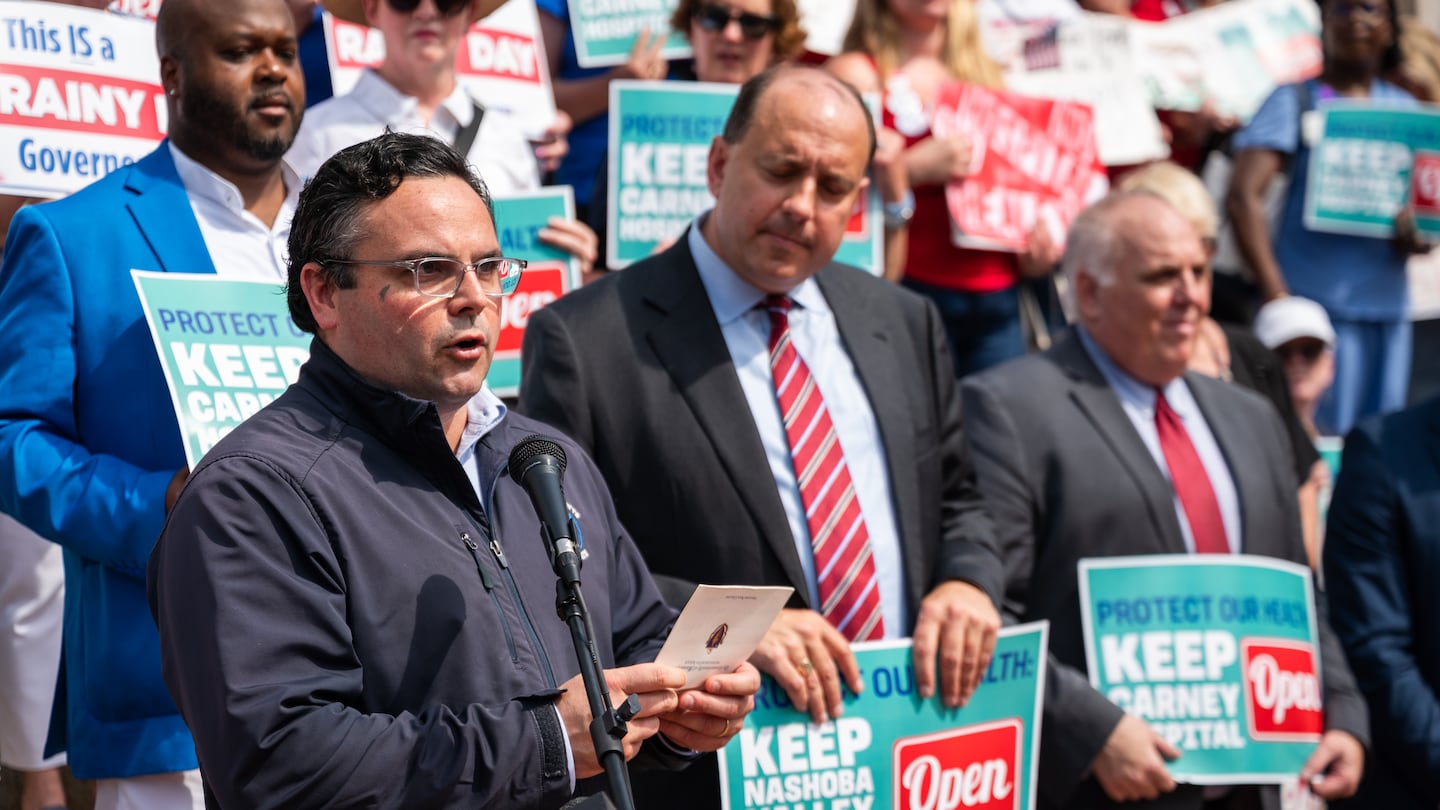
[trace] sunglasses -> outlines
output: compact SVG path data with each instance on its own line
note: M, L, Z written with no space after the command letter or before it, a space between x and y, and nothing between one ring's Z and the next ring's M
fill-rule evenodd
M444 16L449 17L454 16L469 6L471 0L434 0L436 8ZM387 0L387 4L398 13L407 14L416 10L422 0Z
M1323 342L1316 340L1294 340L1278 347L1273 351L1284 361L1288 361L1293 357L1298 357L1307 362L1313 362L1318 359L1327 346Z
M700 6L696 11L693 18L701 29L712 33L722 31L733 21L738 22L742 33L745 38L754 40L759 39L777 30L780 24L776 17L745 12L740 14L722 6L706 4Z

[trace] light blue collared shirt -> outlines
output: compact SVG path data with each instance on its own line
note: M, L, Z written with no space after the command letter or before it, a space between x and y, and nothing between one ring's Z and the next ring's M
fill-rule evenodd
M1238 496L1233 477L1215 438L1183 377L1177 377L1164 387L1165 399L1180 418L1209 478L1219 506L1227 540L1232 553L1242 553L1242 530ZM1119 399L1125 412L1156 463L1169 481L1170 473L1160 444L1155 421L1156 392L1154 387L1141 382L1120 369L1083 327L1077 327L1077 333L1085 349ZM1179 498L1176 494L1173 501L1187 551L1194 553L1195 548L1192 530Z
M794 305L789 314L790 339L815 380L835 428L868 530L879 586L886 638L904 638L909 632L900 544L882 438L868 397L841 340L833 313L815 280L809 278L789 293ZM718 322L765 451L805 575L811 605L820 605L810 534L773 383L768 348L770 329L769 314L756 308L766 295L737 276L704 240L700 227L708 213L699 216L688 232L688 245Z

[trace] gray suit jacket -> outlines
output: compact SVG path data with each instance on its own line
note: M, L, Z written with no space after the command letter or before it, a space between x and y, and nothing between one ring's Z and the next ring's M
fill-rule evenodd
M1004 606L1008 619L1051 621L1049 669L1040 761L1040 806L1105 807L1111 805L1087 770L1121 715L1121 710L1090 687L1086 676L1076 563L1085 557L1186 552L1170 485L1125 414L1120 401L1072 333L1050 349L965 380L962 386L966 425L986 502L996 521L1008 572ZM1295 474L1285 433L1272 405L1250 391L1189 373L1185 378L1227 461L1240 498L1243 552L1305 563L1298 513ZM1320 627L1327 728L1347 730L1363 743L1368 740L1366 709L1325 615L1322 598ZM1151 803L1131 804L1126 807L1199 808L1202 798L1198 787L1182 786L1175 793ZM1277 799L1267 791L1267 805Z

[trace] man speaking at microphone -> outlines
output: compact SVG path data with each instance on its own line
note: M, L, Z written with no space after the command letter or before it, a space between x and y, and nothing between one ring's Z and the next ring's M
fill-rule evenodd
M211 807L558 807L600 769L588 729L591 718L569 631L555 615L555 578L533 504L507 471L512 450L534 432L548 433L570 458L563 491L583 545L583 584L611 698L617 706L634 694L641 704L623 740L624 755L663 767L681 767L697 752L720 748L739 730L760 680L750 665L681 694L684 672L651 663L674 619L617 519L600 474L576 444L507 409L484 385L498 331L501 298L515 289L524 263L501 255L488 193L454 149L428 137L392 133L343 150L324 164L299 198L289 242L288 302L295 325L314 333L310 359L292 389L217 445L192 473L150 561L148 591L160 631L165 680L192 730Z

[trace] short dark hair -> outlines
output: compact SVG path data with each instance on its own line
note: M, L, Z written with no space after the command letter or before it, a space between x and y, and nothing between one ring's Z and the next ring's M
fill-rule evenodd
M778 76L793 71L809 71L830 81L852 98L861 111L866 123L868 139L867 170L873 160L876 148L876 133L874 119L859 92L847 82L817 67L806 65L779 64L770 67L743 83L720 136L729 144L738 144L745 136L752 123L758 104Z
M355 286L353 268L328 262L350 259L353 246L359 240L362 214L394 192L405 179L416 177L455 177L466 181L483 202L494 225L494 206L486 186L466 161L451 145L430 136L388 132L377 137L346 148L326 160L302 191L292 220L288 243L287 300L292 320L298 328L313 334L318 328L300 282L301 270L309 262L319 263L334 285L344 290Z

